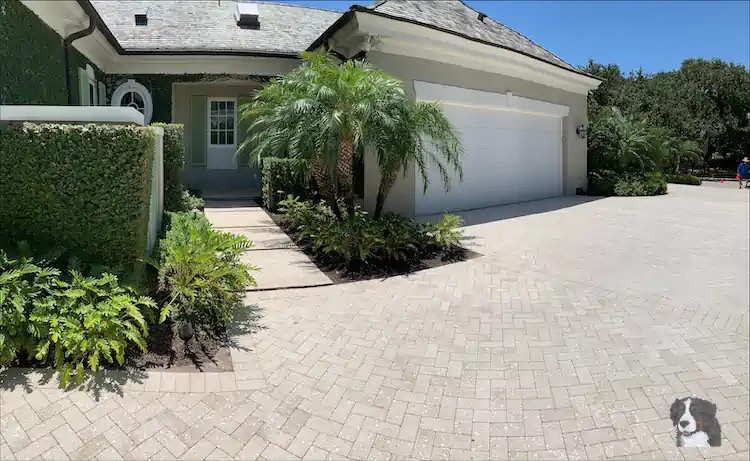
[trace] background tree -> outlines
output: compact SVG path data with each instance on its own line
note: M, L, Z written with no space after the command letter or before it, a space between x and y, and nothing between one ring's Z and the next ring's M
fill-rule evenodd
M690 141L697 144L701 149L703 160L707 165L733 167L739 157L750 154L750 70L743 66L716 60L690 59L683 62L680 69L648 75L639 70L624 78L615 64L603 65L592 61L581 69L606 81L589 96L589 115L593 119L604 106L618 107L624 115L647 120L650 126L663 127L677 140L675 145ZM685 145L690 153L689 158L694 160L695 144Z

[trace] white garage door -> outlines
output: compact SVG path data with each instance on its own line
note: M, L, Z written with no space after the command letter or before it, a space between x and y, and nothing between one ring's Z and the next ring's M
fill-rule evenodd
M416 184L416 214L423 215L449 211L464 210L548 198L562 195L562 117L568 114L568 107L504 94L492 93L415 81L418 100L441 100L447 116L461 134L465 153L462 163L464 172L463 182L454 174L450 192L445 193L439 174L434 169L429 174L430 183L427 193L423 195L423 183L419 175Z

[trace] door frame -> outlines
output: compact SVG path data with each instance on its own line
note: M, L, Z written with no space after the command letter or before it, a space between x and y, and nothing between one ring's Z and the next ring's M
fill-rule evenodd
M212 149L233 147L233 163L234 167L225 169L226 170L237 170L239 167L235 153L236 153L238 143L237 134L237 127L238 123L237 116L237 97L221 96L214 96L206 98L206 137L206 169L216 169L209 167L209 158ZM211 139L211 102L233 102L233 126L232 130L233 134L233 144L212 144Z

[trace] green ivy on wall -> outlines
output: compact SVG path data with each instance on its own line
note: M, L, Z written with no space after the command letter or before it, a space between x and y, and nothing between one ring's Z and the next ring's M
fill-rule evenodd
M0 0L0 77L0 104L34 104L67 105L66 77L63 39L30 10L18 0ZM72 87L74 100L78 101L77 67L84 67L89 61L73 47L70 65L74 69ZM104 77L102 72L91 63L95 70L98 78Z
M172 123L172 84L182 82L219 82L229 80L245 80L255 82L266 83L271 80L268 76L216 74L177 74L173 75L161 74L119 74L106 76L107 98L110 102L113 93L117 87L129 79L133 79L147 88L151 94L153 105L152 123Z

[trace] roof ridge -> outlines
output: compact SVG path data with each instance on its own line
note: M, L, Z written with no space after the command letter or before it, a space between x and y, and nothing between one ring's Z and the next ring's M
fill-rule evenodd
M302 8L321 11L329 12L339 14L343 12L334 10L323 8L311 6L294 4L282 3L266 1L260 1L254 0L250 1L242 0L235 0L236 3L255 3L268 5L279 6L294 8Z
M490 16L480 12L468 5L462 0L457 0L465 6L476 13L485 15L487 19L491 20L497 24L504 27L511 32L523 38L533 45L545 51L569 66L574 67L574 66L551 51L545 47L538 44L522 33L513 28L510 27L496 19Z

